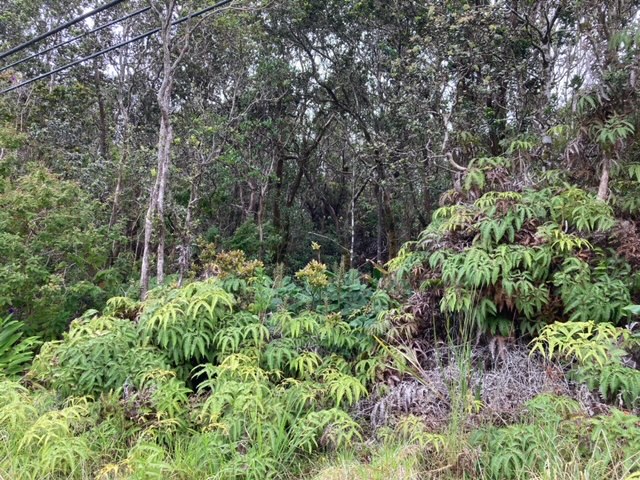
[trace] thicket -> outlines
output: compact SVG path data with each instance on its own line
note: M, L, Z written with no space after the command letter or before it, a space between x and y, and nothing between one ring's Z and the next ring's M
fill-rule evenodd
M0 175L0 315L9 315L23 323L28 332L48 339L58 337L67 327L69 321L89 308L99 307L115 292L124 279L122 273L128 269L120 269L110 261L112 242L118 237L116 229L109 230L101 221L101 208L76 183L63 180L44 169L33 166L24 174L17 177Z
M416 2L282 0L263 5L252 1L139 42L0 99L0 479L261 479L265 478L366 479L478 478L631 480L640 478L640 333L640 271L639 56L638 1ZM0 45L7 51L42 27L83 13L80 2L6 0L0 7ZM93 33L97 50L202 7L201 2L152 1L150 15L131 16L125 26ZM74 60L88 45L75 44L0 73L2 88ZM94 18L96 26L118 17L110 8ZM134 10L149 3L131 0L120 5ZM148 266L158 268L147 293Z
M399 280L417 292L412 301L415 313L428 317L427 322L442 327L444 317L459 315L473 319L476 333L513 337L538 335L547 324L560 320L606 322L619 326L627 317L626 308L640 291L637 249L640 242L634 223L617 221L613 208L589 192L563 180L561 172L548 171L536 185L519 188L509 180L516 177L512 160L499 157L477 159L465 173L461 187L443 194L443 205L433 213L433 221L416 240L405 245L397 258L390 262L390 269Z
M496 358L493 367L451 346L440 362L442 381L427 377L419 355L421 340L414 316L382 289L363 283L357 271L331 270L315 259L291 279L277 272L269 277L260 262L248 261L241 252L219 252L202 268L204 276L180 288L170 285L153 289L145 301L113 296L101 311L90 309L72 323L60 340L46 342L28 367L37 340L23 336L16 321L6 320L0 342L0 363L5 377L0 383L0 474L9 478L99 478L104 479L191 478L250 479L298 477L332 478L423 478L435 470L453 478L575 478L584 468L595 478L630 478L638 469L639 418L629 411L638 408L638 372L627 363L640 342L637 333L602 322L563 322L545 326L532 348L547 359L559 359L547 367L561 377L563 364L577 383L584 382L602 394L600 402L586 404L568 390L555 394L551 390L508 412L514 419L477 423L485 411L494 409L490 384L468 383L471 369L487 369L485 380L505 373L498 366L508 360ZM450 403L442 425L429 427L430 414L421 412L430 394L402 387L407 381L418 382L427 393L444 381L441 401ZM371 419L363 401L397 394L408 408L389 413L382 422ZM608 412L604 400L628 409ZM596 404L599 414L586 410ZM504 389L503 395L518 394Z
M342 266L327 267L321 245L311 244L313 259L291 276L237 250L221 251L214 243L200 242L193 269L178 282L176 277L153 289L142 302L136 295L107 297L109 292L133 290L118 282L122 270L108 258L118 231L96 228L97 206L85 198L78 186L35 168L13 183L5 179L0 195L3 238L4 315L0 324L0 475L10 478L185 478L256 479L289 477L420 478L438 472L451 478L575 478L584 470L595 478L628 479L638 474L640 376L638 370L640 338L633 324L639 285L636 227L626 208L608 204L551 171L534 183L515 186L512 160L501 157L475 159L460 178L460 187L445 193L429 227L388 264L390 274L379 280ZM531 341L528 351L513 344ZM632 168L628 181L638 180Z
M314 452L345 447L362 439L362 427L347 411L365 395L375 380L389 367L389 354L379 346L370 329L378 314L394 305L387 295L360 282L357 272L328 273L324 265L315 261L298 273L300 284L287 277L268 278L257 262L245 262L242 255L231 252L218 255L212 268L220 274L215 278L193 282L181 288L159 287L142 303L123 297L112 297L102 311L90 310L73 322L60 340L45 343L24 378L31 391L12 380L2 381L0 423L5 439L0 448L0 472L12 478L42 478L49 475L65 478L271 478L288 469L295 472L297 462ZM239 268L242 273L228 274L229 264Z

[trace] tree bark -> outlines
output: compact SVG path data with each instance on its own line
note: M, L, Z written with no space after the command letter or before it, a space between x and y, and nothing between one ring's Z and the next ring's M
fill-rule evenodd
M108 160L108 128L104 98L101 87L101 77L97 59L94 62L94 70L95 74L94 78L95 82L96 95L98 107L99 146L99 154L106 163Z
M376 260L378 263L382 263L383 257L383 234L384 212L381 188L377 182L374 185L374 194L376 199L377 205L377 217L376 240Z
M609 194L609 182L611 162L609 158L606 155L603 159L600 181L597 198L602 201L607 201Z
M141 275L141 298L145 298L148 291L151 248L151 241L154 225L154 219L158 218L157 274L157 283L162 284L164 280L164 263L166 230L164 220L164 209L165 197L170 166L171 148L173 133L170 116L171 112L171 96L176 66L179 59L172 63L172 46L171 29L172 15L175 9L175 0L165 0L163 12L155 8L161 19L162 69L162 82L157 95L157 100L160 111L160 123L157 153L157 172L156 181L150 197L149 205L145 219L145 226Z

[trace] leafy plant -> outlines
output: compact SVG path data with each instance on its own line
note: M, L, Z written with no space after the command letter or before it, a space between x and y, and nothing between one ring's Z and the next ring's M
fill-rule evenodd
M0 373L9 376L17 375L23 372L26 365L30 362L33 357L35 349L40 343L37 337L32 337L24 338L23 327L20 321L10 319L12 317L0 317Z
M622 364L627 352L623 347L625 340L629 340L631 334L627 329L619 328L607 323L592 322L576 322L556 323L546 326L533 344L532 352L541 352L546 358L560 357L571 362L575 360L576 364L573 369L573 376L579 381L586 383L591 389L598 390L605 400L612 401L619 399L620 403L632 408L640 407L640 371Z
M28 173L6 186L0 193L0 316L12 313L14 318L25 323L27 332L46 338L59 336L72 318L88 308L102 307L108 294L98 284L97 274L106 268L112 240L116 238L115 229L109 234L106 228L97 226L100 209L76 184L63 180L41 168L31 167Z
M622 320L633 284L630 267L603 244L598 232L610 232L615 224L612 208L584 190L552 180L536 189L483 191L485 187L473 180L474 193L452 205L445 205L434 212L432 224L420 234L417 241L408 243L388 266L400 285L406 286L407 279L413 288L426 292L419 297L440 304L441 319L453 315L464 315L474 319L477 333L507 336L522 334L536 335L548 321L566 317L572 320L593 320L618 323ZM498 175L497 170L510 168L508 163L484 161L486 171ZM425 305L417 310L433 308Z
M181 289L172 290L168 292L159 291L151 293L140 316L140 328L148 344L152 343L164 350L175 366L190 365L191 361L198 362L207 358L222 317L231 311L234 301L233 296L225 291L217 282L211 280L204 282L194 282Z
M481 465L484 478L530 478L534 472L542 472L578 464L580 468L598 472L598 478L604 478L619 470L628 473L638 466L638 459L633 457L637 452L638 417L614 410L611 415L598 416L585 421L582 410L577 402L550 395L542 395L528 402L528 411L534 415L525 419L524 423L478 431L473 438L473 444L483 444L485 449Z
M167 363L162 354L155 348L141 345L139 328L130 321L112 317L86 316L73 322L70 329L60 341L46 343L35 360L29 375L33 378L51 386L66 395L83 395L98 394L105 391L122 389L126 381L135 383L140 374L148 370L167 368Z

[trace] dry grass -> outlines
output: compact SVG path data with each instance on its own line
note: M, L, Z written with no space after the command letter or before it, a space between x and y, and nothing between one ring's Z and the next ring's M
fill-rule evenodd
M465 381L469 406L469 420L474 423L492 421L507 423L515 417L527 401L542 393L571 394L571 389L561 370L531 356L524 347L515 346L501 350L499 355L493 355L488 347L476 348L471 351L471 368L460 365L459 357L448 347L420 351L416 358L420 365L419 377L405 378L360 404L359 413L369 418L374 428L388 423L395 416L411 414L422 416L428 425L437 428L448 424L452 410L452 397L462 393L456 388Z

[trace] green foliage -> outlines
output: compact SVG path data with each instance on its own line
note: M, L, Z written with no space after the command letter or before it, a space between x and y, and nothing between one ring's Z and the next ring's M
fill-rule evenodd
M444 435L436 433L430 432L422 419L414 415L408 415L399 419L393 428L385 427L378 430L377 434L380 439L386 442L400 442L405 444L416 445L423 449L427 449L433 452L438 453L446 447L447 440Z
M480 465L484 478L528 478L534 472L543 472L559 465L577 464L601 478L606 478L615 471L621 470L629 473L638 467L637 451L640 431L638 417L613 409L612 414L587 419L576 401L550 395L542 395L531 400L527 407L531 415L524 422L501 428L492 428L474 433L472 444L482 445L484 452Z
M32 337L24 338L23 327L21 323L8 317L4 318L0 317L0 375L12 376L17 375L23 372L27 363L33 358L34 350L39 343L37 337Z
M192 361L198 362L207 358L222 317L231 311L234 302L233 297L214 281L192 283L181 289L167 291L159 290L151 293L140 316L139 326L146 342L156 345L166 353L175 366L190 366Z
M474 320L477 332L508 336L516 333L535 335L549 321L564 317L577 321L620 322L624 316L624 308L630 301L633 282L629 265L619 258L602 239L601 235L614 229L615 221L611 207L584 190L552 180L541 184L541 188L518 191L490 191L483 193L483 187L473 180L474 192L464 201L434 211L432 224L415 241L405 245L399 256L387 265L401 286L409 284L439 300L442 316L461 314ZM483 167L496 178L509 163L484 160Z
M165 358L156 348L140 345L141 333L135 324L128 320L111 317L87 315L74 321L61 341L45 343L33 364L30 375L35 379L51 386L65 395L89 395L123 388L126 381L137 382L140 374L150 369L167 368Z
M239 250L244 252L251 258L257 257L266 259L268 261L272 261L275 253L275 250L280 240L278 233L268 221L262 225L262 234L254 221L247 221L237 228L233 236L225 242L225 246L232 250Z
M92 453L89 440L83 433L93 420L90 403L84 399L69 399L64 405L56 406L28 392L25 388L14 382L4 381L0 383L0 429L5 439L0 446L0 472L6 473L11 478L46 478L51 475L60 478L78 477L82 468L89 463Z
M282 279L274 281L258 270L236 290L232 266L224 278L193 282L181 288L158 287L142 303L121 296L110 299L101 313L91 309L74 321L61 340L44 343L27 376L31 383L50 388L61 400L42 407L34 404L27 389L14 387L7 395L9 407L20 410L16 417L0 410L0 423L14 424L24 431L19 444L6 447L43 460L35 470L44 474L78 476L80 465L98 478L165 478L185 469L194 479L217 475L221 478L254 479L273 478L285 468L315 452L342 449L362 439L361 427L347 410L368 395L368 388L381 371L390 367L386 357L362 320L376 316L391 305L390 298L363 285L355 274L326 274L327 284L313 293L322 303L310 297L307 288ZM240 270L247 262L231 262Z
M14 181L9 181L0 193L0 315L12 312L15 319L24 321L28 332L47 337L53 337L61 333L68 321L86 309L102 305L106 298L106 294L101 287L93 283L94 277L102 269L106 267L111 244L107 229L98 225L99 207L76 184L62 180L44 170L32 169L29 173Z
M609 149L613 147L621 140L625 139L634 133L635 130L633 124L623 118L617 116L613 116L606 121L605 123L596 125L595 129L597 136L597 140L605 149Z
M604 400L616 401L630 408L638 408L640 404L640 371L624 365L623 360L628 353L625 349L625 343L632 339L629 331L607 323L583 322L570 321L565 323L556 323L546 326L533 344L532 352L541 352L546 358L560 357L576 363L572 373L576 380L586 383L593 390L598 390Z
M409 442L390 439L384 443L369 446L363 451L354 452L348 450L340 453L336 458L331 458L322 465L320 470L312 476L304 476L316 480L332 480L341 479L364 480L418 480L424 478L424 455L419 445Z

